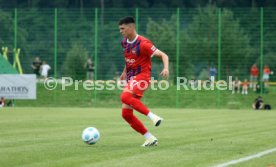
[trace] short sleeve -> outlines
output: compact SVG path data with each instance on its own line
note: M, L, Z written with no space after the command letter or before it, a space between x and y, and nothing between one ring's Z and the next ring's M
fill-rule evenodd
M149 41L145 41L142 46L142 49L145 55L145 56L149 57L153 56L153 55L158 49Z

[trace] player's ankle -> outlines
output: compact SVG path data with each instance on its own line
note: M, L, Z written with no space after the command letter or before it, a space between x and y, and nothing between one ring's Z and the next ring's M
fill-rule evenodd
M149 112L147 116L149 118L152 120L155 118L156 118L157 115L156 115L151 112Z
M151 138L153 136L150 132L146 132L143 136L146 138L144 139L148 139Z

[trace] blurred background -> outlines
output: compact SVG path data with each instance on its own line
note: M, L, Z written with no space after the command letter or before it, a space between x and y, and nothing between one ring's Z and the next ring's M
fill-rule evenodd
M276 67L276 1L272 0L161 0L100 0L96 1L76 0L60 0L56 1L26 0L21 1L9 0L0 0L0 45L2 49L0 57L0 74L32 74L37 73L37 100L14 100L15 106L26 106L49 107L54 106L67 107L120 107L120 90L84 90L80 82L79 91L71 87L62 92L60 83L56 89L51 91L44 88L45 77L42 77L40 71L35 71L34 66L44 62L50 66L48 77L53 77L59 80L64 76L83 81L88 80L98 81L117 80L124 67L124 60L120 43L122 38L118 28L118 20L126 15L135 17L138 34L145 36L153 42L157 48L168 54L170 58L170 88L165 91L160 90L156 91L148 90L143 100L149 107L204 108L250 108L253 101L257 95L262 95L266 101L273 105L276 92L275 82L276 78L273 72ZM254 63L258 70L257 77L257 82L255 86L249 87L248 94L244 95L240 92L213 90L215 91L176 90L177 77L185 77L190 80L208 80L210 76L214 76L217 80L228 80L229 75L243 83L246 78L250 82L251 70ZM163 67L159 59L153 58L152 63L152 76L157 80L163 79L158 76ZM270 69L269 80L264 82L263 75L265 67Z

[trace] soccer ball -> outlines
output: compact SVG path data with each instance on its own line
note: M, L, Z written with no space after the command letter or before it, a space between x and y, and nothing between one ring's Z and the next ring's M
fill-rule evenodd
M99 140L100 136L100 134L98 130L94 127L89 127L85 129L84 128L82 135L82 139L85 143L90 145L94 144Z

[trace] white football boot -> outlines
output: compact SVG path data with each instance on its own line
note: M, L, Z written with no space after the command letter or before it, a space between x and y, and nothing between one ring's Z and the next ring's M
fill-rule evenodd
M149 137L151 138L146 139L146 140L143 145L140 146L145 147L157 146L158 142L157 138L153 136Z
M159 126L164 119L158 116L156 116L152 119L154 126L158 127L156 126Z

